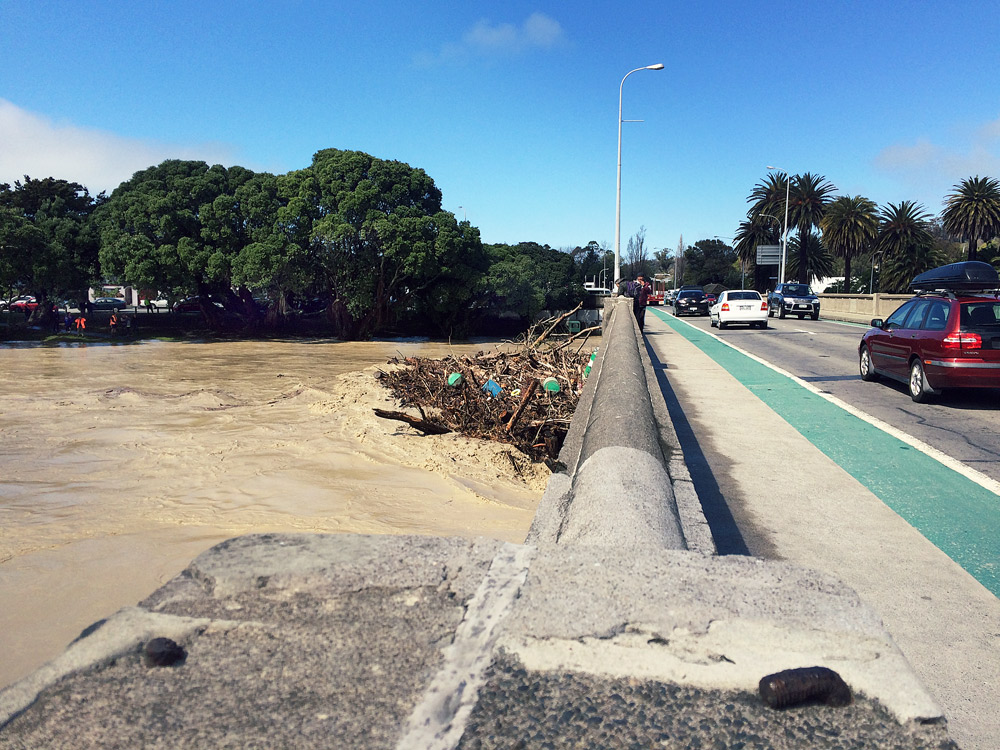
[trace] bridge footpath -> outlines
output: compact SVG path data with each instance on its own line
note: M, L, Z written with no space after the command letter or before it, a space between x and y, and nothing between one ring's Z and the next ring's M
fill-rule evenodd
M135 607L126 608L89 628L62 656L0 694L0 748L231 747L477 748L486 747L953 748L939 705L927 692L873 610L835 576L783 561L718 554L651 361L624 299L610 302L601 350L559 459L567 468L552 476L525 544L447 538L340 535L255 535L230 540L197 557L187 570ZM813 703L774 711L756 694L759 679L784 668L826 666L843 676L855 697L846 708ZM144 649L154 637L174 639L186 652L173 666L156 667Z

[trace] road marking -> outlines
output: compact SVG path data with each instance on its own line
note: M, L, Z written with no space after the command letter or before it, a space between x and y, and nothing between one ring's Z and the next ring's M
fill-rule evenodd
M1000 597L1000 541L994 531L1000 524L1000 483L895 427L872 416L763 359L685 321L671 327L711 357L831 459L847 471L990 590ZM794 388L804 389L834 407L825 413L795 394ZM749 361L763 366L764 371L746 366ZM863 430L857 422L850 424L854 418L866 426Z

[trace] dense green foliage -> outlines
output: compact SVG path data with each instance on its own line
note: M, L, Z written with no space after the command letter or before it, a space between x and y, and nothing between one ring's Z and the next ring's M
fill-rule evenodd
M836 198L826 205L825 211L819 223L822 230L822 238L825 245L833 254L844 260L845 293L851 293L851 262L853 258L870 251L876 242L878 234L878 220L876 203L864 197L844 195Z
M529 320L543 310L567 310L578 304L583 297L580 269L574 261L573 255L531 242L522 242L515 246L500 244L487 246L491 266L481 283L481 295L491 313L513 312Z
M316 153L309 168L279 176L194 162L168 161L139 173L119 187L95 216L102 235L100 259L105 274L127 283L167 291L172 299L188 294L199 295L205 315L216 319L220 309L256 328L266 317L273 325L309 306L323 309L334 334L346 338L368 337L407 319L419 319L434 333L449 334L469 324L468 310L478 281L488 267L477 229L441 209L441 194L425 171L358 152L329 149Z
M90 284L99 278L97 236L89 219L96 206L103 198L93 199L85 188L79 184L50 178L36 180L26 177L23 183L17 181L13 187L0 183L0 288L34 296L39 302L36 317L45 319L49 314L52 304L67 296L79 297Z
M947 196L942 217L946 230L965 239L968 243L968 260L976 260L979 240L989 241L1000 234L1000 181L992 178L982 178L977 176L963 181Z
M712 284L720 284L728 288L739 287L741 282L737 251L718 239L696 241L695 245L685 249L682 284L695 284L701 286Z

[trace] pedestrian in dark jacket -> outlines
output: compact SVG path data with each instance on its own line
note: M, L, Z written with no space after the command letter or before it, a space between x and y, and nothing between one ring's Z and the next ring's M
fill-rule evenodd
M649 296L652 291L652 287L645 279L644 274L639 274L633 288L633 310L640 332L644 327L644 316Z

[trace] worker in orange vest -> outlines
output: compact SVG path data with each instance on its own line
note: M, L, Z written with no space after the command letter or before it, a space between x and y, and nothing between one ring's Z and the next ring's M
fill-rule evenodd
M117 315L115 311L113 311L109 321L110 333L112 337L117 336L118 319Z
M76 318L75 323L78 332L85 330L86 326L86 319L81 315Z

